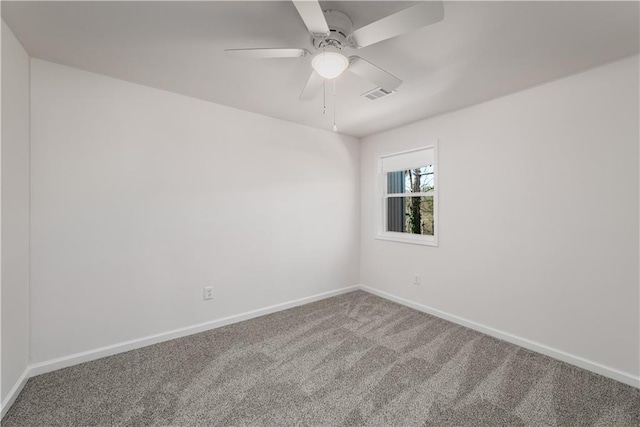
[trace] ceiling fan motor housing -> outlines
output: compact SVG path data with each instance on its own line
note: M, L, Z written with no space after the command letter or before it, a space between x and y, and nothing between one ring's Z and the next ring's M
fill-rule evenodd
M314 47L319 50L328 47L333 47L341 50L348 46L351 46L349 39L353 31L353 24L350 18L345 14L339 11L333 10L327 10L323 12L330 30L330 34L327 36L312 36L311 40Z

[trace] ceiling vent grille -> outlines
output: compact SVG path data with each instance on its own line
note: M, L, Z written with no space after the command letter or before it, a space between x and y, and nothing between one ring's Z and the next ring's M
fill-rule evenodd
M395 90L389 91L386 90L382 88L377 88L370 91L366 92L361 95L371 100L377 100L397 92Z

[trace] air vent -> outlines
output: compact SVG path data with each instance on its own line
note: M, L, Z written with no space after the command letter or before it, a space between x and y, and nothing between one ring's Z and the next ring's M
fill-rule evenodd
M363 96L371 100L376 100L385 97L394 93L396 93L396 91L388 91L382 88L377 88L365 93L364 93L360 96Z

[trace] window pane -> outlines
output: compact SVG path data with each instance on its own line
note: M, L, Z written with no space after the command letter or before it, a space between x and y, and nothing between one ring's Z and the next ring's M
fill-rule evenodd
M406 202L404 197L394 197L387 199L387 231L400 232L405 232L406 227Z
M429 165L424 167L401 171L387 173L387 194L410 193L434 191L434 174L433 165Z
M426 235L434 236L434 225L433 196L428 196L424 197L393 197L387 198L387 231Z

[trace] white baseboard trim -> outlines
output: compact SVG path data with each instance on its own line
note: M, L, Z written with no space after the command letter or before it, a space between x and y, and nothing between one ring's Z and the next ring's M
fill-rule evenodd
M247 320L309 303L360 289L359 285L354 285L282 303L255 310L250 311L207 322L144 337L103 347L50 360L30 365L30 377L50 372L82 363L121 353L147 346L198 333Z
M18 379L15 384L9 392L5 399L0 403L0 420L2 419L16 399L22 390L30 376L29 373L29 367L27 367L22 374Z
M640 376L636 376L563 351L496 329L486 326L470 320L435 309L373 288L364 285L360 285L360 289L375 295L398 303L417 310L452 322L536 352L607 377L634 387L640 388Z

